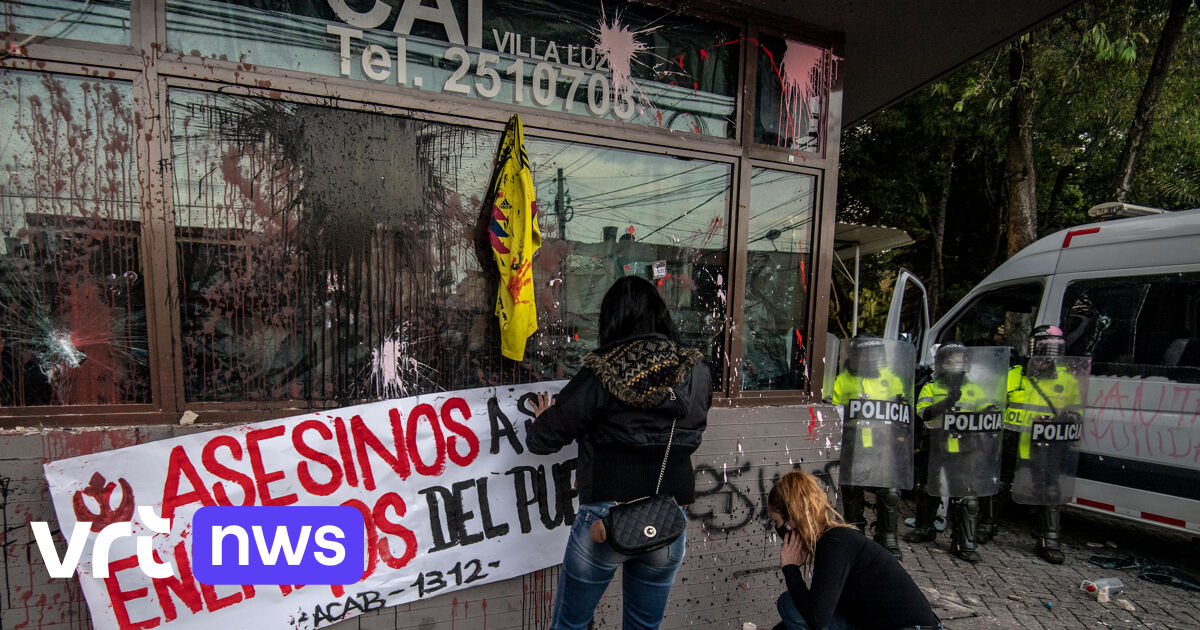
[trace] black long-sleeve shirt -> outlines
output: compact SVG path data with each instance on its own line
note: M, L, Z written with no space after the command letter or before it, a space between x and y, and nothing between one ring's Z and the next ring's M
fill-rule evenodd
M836 612L858 627L885 630L917 625L937 625L938 621L923 594L912 579L891 553L853 528L834 527L824 533L816 544L811 588L805 584L799 565L788 565L783 568L786 584L793 601L810 628L824 629Z

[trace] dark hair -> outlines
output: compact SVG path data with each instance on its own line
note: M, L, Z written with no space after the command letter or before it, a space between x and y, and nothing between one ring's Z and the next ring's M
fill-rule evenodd
M634 336L655 333L664 335L676 343L681 341L667 306L655 287L648 281L638 276L626 276L619 279L608 289L601 304L599 326L599 345L603 347L619 340Z

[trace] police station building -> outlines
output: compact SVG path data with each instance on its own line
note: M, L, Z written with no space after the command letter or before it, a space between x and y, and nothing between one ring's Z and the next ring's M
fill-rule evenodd
M637 274L657 284L688 344L702 350L718 388L704 445L696 456L698 501L690 508L688 551L663 626L727 627L747 619L772 624L780 582L763 501L774 477L797 465L832 479L838 458L838 416L819 402L834 246L836 176L846 68L870 74L870 62L855 67L843 44L846 30L885 31L887 14L842 19L837 8L788 9L783 17L754 4L580 0L42 0L1 3L5 46L0 56L0 470L5 531L1 627L90 627L88 612L75 580L51 580L30 545L29 521L55 521L40 464L204 430L421 394L569 378L596 343L600 300L615 278ZM532 265L538 325L521 362L501 357L496 310L497 275L487 235L488 189L502 131L513 113L523 119L542 240ZM360 612L363 627L543 627L549 617L556 567L403 605ZM859 118L1066 4L1047 2L996 21L953 31L941 62L900 50L869 59L898 68L854 115ZM104 511L121 502L116 479L99 481L88 509ZM597 610L597 623L620 623L619 583ZM910 15L913 24L949 23L955 16Z

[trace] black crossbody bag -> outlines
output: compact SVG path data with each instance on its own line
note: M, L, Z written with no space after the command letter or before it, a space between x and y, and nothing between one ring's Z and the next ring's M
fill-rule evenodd
M663 478L676 424L673 420L669 438L654 495L616 504L610 508L607 516L602 519L607 533L607 541L618 551L631 555L655 550L670 544L685 532L687 521L674 497L668 493L660 493Z

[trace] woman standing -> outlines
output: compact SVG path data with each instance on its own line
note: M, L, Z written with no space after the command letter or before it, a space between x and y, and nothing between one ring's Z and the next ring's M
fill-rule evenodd
M669 443L670 449L661 481L662 492L671 494L680 505L688 505L694 498L694 472L690 456L700 444L711 400L711 377L697 350L683 347L666 304L651 283L639 277L629 276L616 281L602 300L599 325L599 349L584 356L583 367L550 403L548 395L540 395L534 406L537 417L528 433L527 446L535 454L551 454L573 441L579 441L577 480L581 506L570 533L554 603L551 630L588 628L595 607L619 566L623 566L623 629L657 629L663 617L669 591L684 555L686 533L665 547L629 556L606 544L600 521L616 503L654 495Z
M832 506L823 488L815 477L799 470L784 474L767 495L768 513L783 541L781 560L787 588L777 602L783 622L775 628L790 630L921 629L942 627L921 591L892 554L845 522ZM812 569L811 586L805 584L802 574L803 567Z

